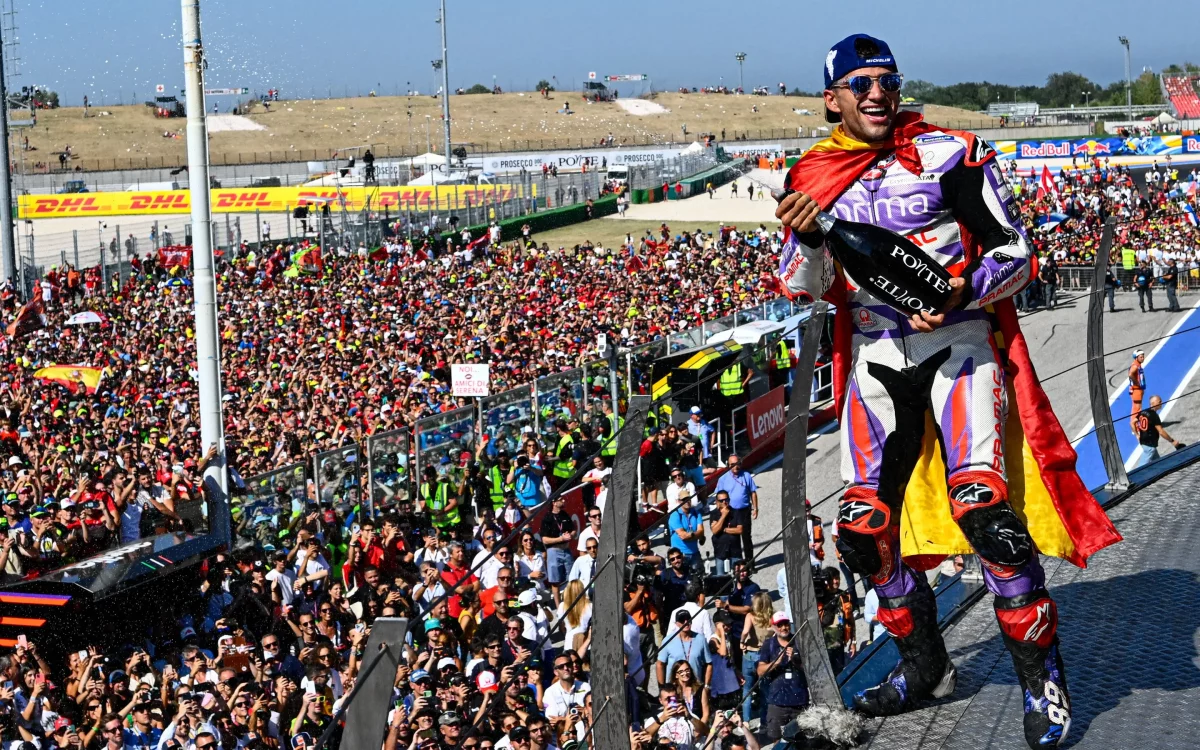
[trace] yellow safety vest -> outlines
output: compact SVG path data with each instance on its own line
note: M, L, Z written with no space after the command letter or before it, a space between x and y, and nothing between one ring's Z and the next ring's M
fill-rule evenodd
M448 504L448 484L438 481L436 491L431 494L429 490L429 484L425 483L421 488L421 495L424 503L431 516L433 525L440 529L458 525L461 521L459 511L456 507L448 513L440 513Z
M736 362L721 374L719 382L719 390L722 396L728 397L740 395L744 392L743 383L742 384L743 374L741 363Z
M624 425L624 419L615 413L608 415L609 423L611 428L609 438L601 451L601 455L606 456L615 456L617 452L617 435Z
M776 370L782 370L791 369L790 351L785 340L781 339L778 343L778 348L776 362Z
M505 491L511 488L505 483L505 479L498 465L491 467L489 472L491 483L489 494L494 510L498 513L502 510L505 504Z
M574 440L569 434L559 438L555 454L555 459L553 473L554 476L561 479L567 479L573 476L573 457L572 453L569 449L573 446ZM564 458L564 450L566 450L566 457Z

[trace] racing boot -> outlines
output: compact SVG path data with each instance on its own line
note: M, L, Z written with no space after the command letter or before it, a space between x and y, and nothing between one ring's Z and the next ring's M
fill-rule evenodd
M1064 668L1059 650L1056 606L1043 588L1026 594L1013 597L996 597L994 606L1005 644L1012 658L1017 676L1024 693L1024 732L1027 743L1032 750L1056 748L1066 740L1070 725L1070 704Z
M901 659L885 681L854 696L854 707L860 712L869 716L891 716L910 710L923 700L942 698L953 692L956 682L956 670L947 653L937 622L936 603L932 590L923 581L912 593L899 597L880 597L878 615L880 621L895 640Z

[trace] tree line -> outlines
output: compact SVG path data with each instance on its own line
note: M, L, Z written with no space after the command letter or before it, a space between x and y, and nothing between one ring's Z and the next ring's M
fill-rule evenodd
M987 82L964 82L943 86L917 79L906 81L902 90L902 95L920 102L983 111L992 103L1034 102L1044 107L1053 108L1095 106L1120 106L1126 104L1126 82L1121 79L1104 86L1082 75L1068 71L1050 74L1045 85L1012 85ZM1136 105L1164 104L1158 73L1144 71L1131 82L1132 103ZM1200 66L1185 62L1182 66L1173 64L1162 72L1167 75L1200 74Z

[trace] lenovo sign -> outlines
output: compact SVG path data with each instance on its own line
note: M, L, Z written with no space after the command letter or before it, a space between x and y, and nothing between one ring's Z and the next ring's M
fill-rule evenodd
M766 442L778 436L783 429L786 421L785 392L784 386L779 386L768 393L750 402L746 407L747 431L750 446L753 450Z

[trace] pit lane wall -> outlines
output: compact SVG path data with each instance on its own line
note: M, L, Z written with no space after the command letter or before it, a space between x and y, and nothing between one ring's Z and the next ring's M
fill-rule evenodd
M442 210L471 205L482 206L525 197L525 185L498 184L494 185L464 185L326 188L296 187L214 189L210 191L212 211L216 213L267 212L286 212L304 203L314 204L331 203L336 210L357 211L365 209L401 211L410 210ZM57 195L22 195L18 197L18 219L58 218L84 216L174 215L190 213L190 190L134 191ZM536 186L531 186L530 197L536 197Z

